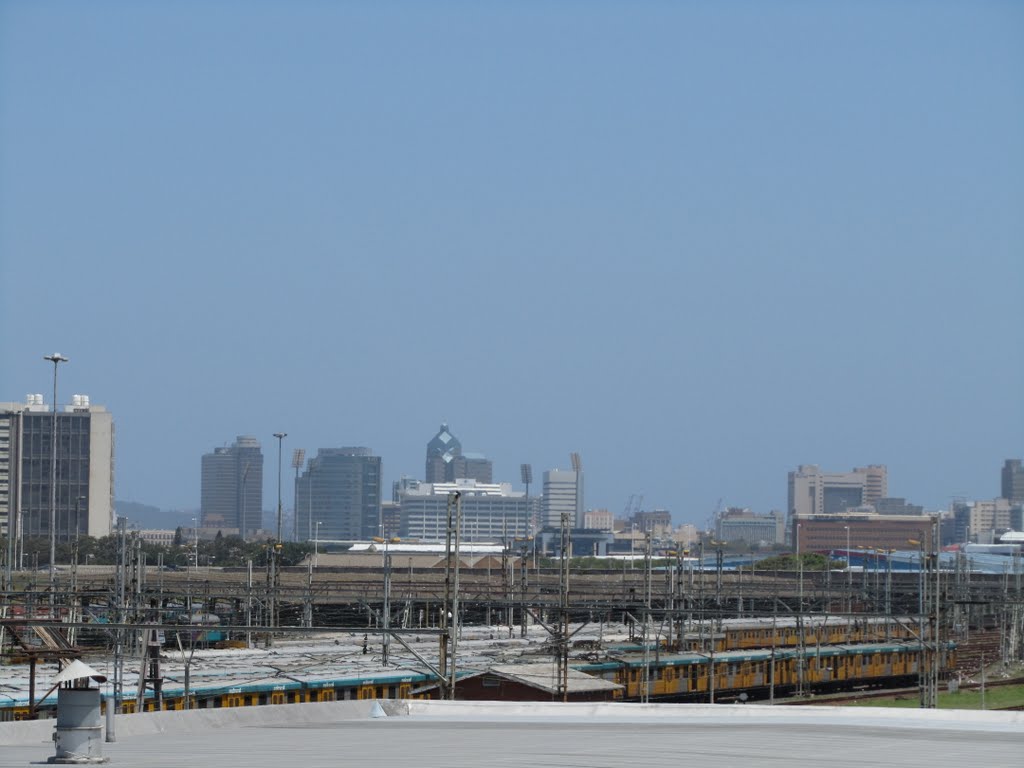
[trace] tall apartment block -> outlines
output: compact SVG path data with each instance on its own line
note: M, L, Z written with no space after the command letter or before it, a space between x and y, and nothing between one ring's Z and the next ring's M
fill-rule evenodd
M203 528L216 529L237 534L245 537L254 535L262 526L263 482L263 456L259 441L253 436L239 436L232 446L215 448L213 452L202 456L201 467L201 524Z
M382 472L381 458L373 455L368 447L344 447L331 449L319 449L316 456L308 460L306 468L296 482L296 525L300 539L364 540L380 535L383 529L381 492Z
M1006 459L1001 474L1001 497L1006 499L1013 505L1024 504L1024 468L1020 459Z
M492 483L493 473L492 462L482 455L475 453L463 453L461 443L450 431L446 423L442 423L438 432L427 445L424 480L428 483L449 483L461 479L472 479L485 484Z
M0 403L0 531L12 543L25 537L49 537L52 440L55 429L57 442L56 457L55 532L57 541L66 541L77 535L104 536L112 532L114 516L114 426L112 416L104 407L90 404L89 396L76 394L62 410L45 405L42 394L30 394L24 403Z
M560 528L562 514L568 514L571 527L581 528L584 524L584 512L583 473L570 470L553 469L544 472L540 527Z

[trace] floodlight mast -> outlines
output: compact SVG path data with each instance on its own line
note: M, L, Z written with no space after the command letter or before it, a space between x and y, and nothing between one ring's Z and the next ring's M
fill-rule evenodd
M292 541L299 542L298 514L298 493L299 471L304 463L305 453L305 448L295 448L293 452L291 464L295 471L294 494L293 517L293 530Z
M529 532L531 516L530 497L529 490L532 479L532 465L524 462L521 466L521 480L525 486L526 515L524 521L523 541L529 538L530 530Z

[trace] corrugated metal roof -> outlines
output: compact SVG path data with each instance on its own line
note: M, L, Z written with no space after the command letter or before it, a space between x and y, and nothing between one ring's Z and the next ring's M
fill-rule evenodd
M479 675L492 674L552 693L558 691L558 675L557 664L551 663L536 662L532 663L493 665ZM569 694L619 690L624 686L569 668L566 676Z

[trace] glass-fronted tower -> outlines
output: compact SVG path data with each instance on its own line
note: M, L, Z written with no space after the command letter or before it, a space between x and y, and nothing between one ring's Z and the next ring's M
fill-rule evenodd
M259 440L250 436L239 436L233 445L214 449L213 453L202 455L201 502L201 526L207 528L235 532L244 537L254 535L262 526L263 468L263 456Z

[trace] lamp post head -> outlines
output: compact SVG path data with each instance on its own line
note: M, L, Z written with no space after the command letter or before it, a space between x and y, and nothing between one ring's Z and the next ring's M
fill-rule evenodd
M280 440L287 436L287 433L279 432L277 433L273 433L274 437Z
M58 352L56 352L51 355L44 356L43 359L54 363L55 365L61 362L68 362L69 360Z

